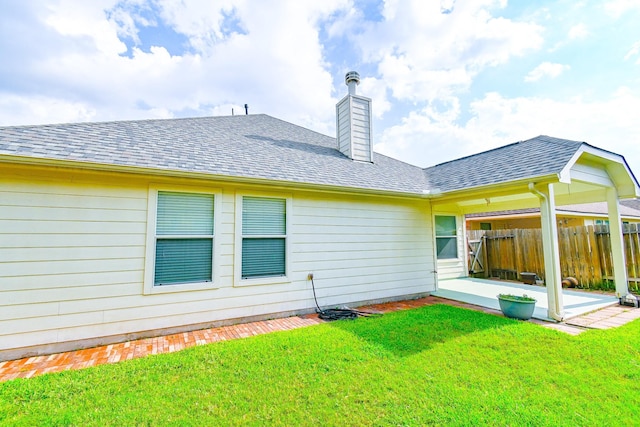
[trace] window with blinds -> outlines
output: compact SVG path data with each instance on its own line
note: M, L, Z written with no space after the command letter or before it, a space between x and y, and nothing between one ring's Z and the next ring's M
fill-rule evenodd
M243 279L280 276L286 276L286 199L277 198L255 197L244 196L242 200L242 260L241 275Z
M159 191L157 199L155 262L154 286L181 284L203 282L211 282L213 270L214 208L214 194L184 193Z

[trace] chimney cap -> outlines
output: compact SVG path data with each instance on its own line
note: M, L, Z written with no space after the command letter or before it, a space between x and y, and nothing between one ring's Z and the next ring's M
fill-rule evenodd
M360 82L360 76L358 72L354 71L350 71L346 73L345 78L345 84L349 85L350 82L354 82L357 84L361 83Z

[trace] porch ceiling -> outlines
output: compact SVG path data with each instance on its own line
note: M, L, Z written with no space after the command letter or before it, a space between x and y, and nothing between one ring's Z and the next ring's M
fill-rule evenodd
M455 196L446 196L432 199L432 205L439 210L457 212L463 214L489 212L518 209L537 208L541 205L538 197L529 191L527 185L521 184L499 188L485 188ZM568 184L559 182L553 183L556 205L565 205L598 202L606 200L606 187L578 181L574 181Z

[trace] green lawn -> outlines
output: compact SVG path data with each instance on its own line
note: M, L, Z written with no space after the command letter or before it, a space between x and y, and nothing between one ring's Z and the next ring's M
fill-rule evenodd
M338 322L192 348L184 351L93 368L0 383L0 425L170 425L395 426L452 425L567 426L638 425L640 421L640 320L608 331L589 331L575 337L532 324L443 305L393 313L380 317Z

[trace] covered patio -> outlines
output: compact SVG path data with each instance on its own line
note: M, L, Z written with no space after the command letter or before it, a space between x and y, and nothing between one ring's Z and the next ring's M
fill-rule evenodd
M583 142L566 140L545 136L530 139L434 167L444 179L432 182L444 191L432 195L431 204L435 216L455 215L457 228L445 234L436 229L436 245L442 245L457 238L458 250L443 251L438 247L437 273L438 285L437 295L488 307L498 307L497 294L524 290L538 300L534 317L559 321L596 309L599 299L606 305L620 298L636 300L629 292L619 199L640 197L640 185L629 168L623 156L595 147ZM533 207L540 208L544 269L535 273L544 278L546 288L484 280L479 283L473 279L450 279L467 275L469 270L466 254L464 215ZM599 202L607 203L610 238L610 246L616 297L604 298L597 295L563 290L558 241L557 205Z
M548 316L548 306L547 289L541 286L529 285L512 282L485 279L467 278L456 278L440 280L438 290L431 294L435 296L498 310L500 310L497 295L502 293L507 294L521 295L525 294L537 299L533 317L544 321L556 321ZM618 299L614 296L591 292L562 289L562 296L564 304L564 320L576 317L618 303Z

